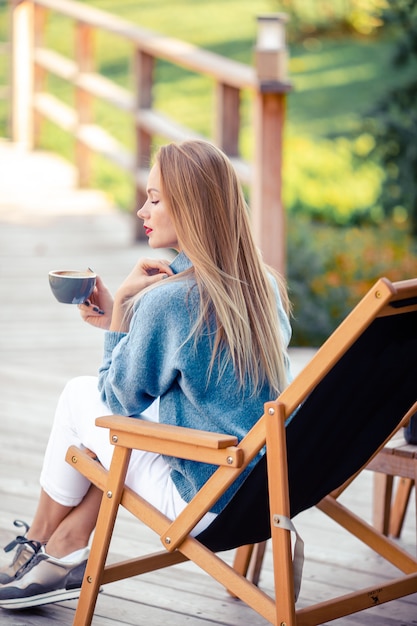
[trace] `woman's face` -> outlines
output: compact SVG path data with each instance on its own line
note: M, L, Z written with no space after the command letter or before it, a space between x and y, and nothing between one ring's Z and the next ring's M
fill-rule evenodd
M147 199L145 203L137 212L138 217L144 221L143 225L151 248L172 248L179 251L179 245L175 228L169 213L166 201L161 191L160 169L157 163L152 168L148 177L147 194Z

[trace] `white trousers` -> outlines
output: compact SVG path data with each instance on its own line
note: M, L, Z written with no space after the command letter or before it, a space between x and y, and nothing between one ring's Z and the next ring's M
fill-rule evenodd
M104 467L109 469L114 447L110 443L108 429L95 426L95 418L111 414L108 406L101 400L97 386L97 377L83 376L71 380L64 389L59 399L51 432L46 451L40 479L41 486L52 499L65 506L73 507L79 504L89 489L90 482L64 460L69 445L74 445L91 449L97 456ZM170 476L170 467L161 455L133 449L126 478L126 484L139 495L145 499L173 521L186 506ZM208 512L193 530L192 535L196 535L206 528L217 515ZM158 421L158 399L143 414L143 418L152 421Z

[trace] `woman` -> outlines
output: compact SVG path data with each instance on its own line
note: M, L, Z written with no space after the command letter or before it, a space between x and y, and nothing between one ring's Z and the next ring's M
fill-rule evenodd
M41 494L34 520L27 530L27 534L16 538L6 549L16 549L11 564L0 572L0 607L21 608L78 597L88 552L88 543L97 518L102 493L63 460L69 444L83 445L108 469L112 452L107 430L95 427L95 417L111 413L237 435L240 441L263 412L263 403L277 396L286 384L290 373L286 349L290 336L287 295L279 278L266 269L253 242L244 199L237 177L227 157L213 145L202 141L189 141L160 148L149 176L146 202L139 212L151 248L171 248L179 252L174 261L141 259L113 297L99 278L91 299L79 307L84 321L105 330L104 355L98 377L80 377L68 383L59 401L41 475ZM216 469L205 464L134 451L125 483L173 520ZM245 476L245 472L192 531L195 536L205 529L226 504Z

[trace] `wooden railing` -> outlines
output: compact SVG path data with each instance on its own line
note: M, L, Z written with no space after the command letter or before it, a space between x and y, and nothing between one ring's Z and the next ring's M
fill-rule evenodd
M72 135L76 141L75 159L81 187L88 185L91 177L91 157L95 154L102 155L132 176L136 191L135 206L141 205L146 197L147 166L151 156L153 138L159 135L171 142L197 136L194 131L166 117L153 108L154 68L156 60L163 59L175 65L211 77L215 86L214 135L210 139L224 150L231 159L242 182L249 186L252 223L256 240L267 262L280 271L285 272L285 242L284 217L281 195L282 149L286 92L291 88L287 82L260 80L254 68L198 48L187 43L153 33L110 14L71 0L10 0L12 33L12 139L31 149L38 145L42 120L50 120ZM94 36L98 30L113 34L132 45L133 90L120 87L95 69ZM135 146L132 153L104 128L96 124L92 113L94 98L106 102L130 117ZM46 47L47 14L53 12L74 20L75 35L73 59ZM240 104L243 90L251 91L253 107L253 157L250 164L244 161L239 154L239 141L241 130ZM75 105L70 107L47 90L47 73L57 76L72 85L75 91Z
M0 104L6 108L6 114L4 122L4 133L7 137L10 136L10 118L11 112L8 104L11 98L10 80L9 76L10 62L10 50L11 48L9 40L10 35L6 28L5 32L0 33L0 57L3 61L4 72L0 78ZM1 6L1 4L7 5L7 1L3 0L0 0L0 11L4 14L4 12L7 6Z

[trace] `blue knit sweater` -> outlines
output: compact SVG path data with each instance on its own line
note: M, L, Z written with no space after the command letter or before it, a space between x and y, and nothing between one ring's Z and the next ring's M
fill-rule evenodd
M159 422L235 435L240 441L262 414L264 402L272 399L270 390L267 385L254 397L250 383L240 390L232 364L228 364L220 379L217 359L209 381L207 381L207 372L211 357L210 338L204 334L195 345L194 339L187 339L196 320L199 302L198 290L192 277L185 277L180 281L163 281L139 300L132 317L128 333L114 332L109 331L105 333L103 362L99 371L99 388L102 398L113 413L140 418L142 413L156 398L160 397ZM168 457L172 478L182 498L188 502L207 480L216 468L203 463ZM284 345L288 345L291 333L289 322L282 306L274 280L277 303ZM212 508L213 512L219 513L247 475L248 469ZM174 260L171 266L175 273L180 273L191 266L189 259L181 252Z

